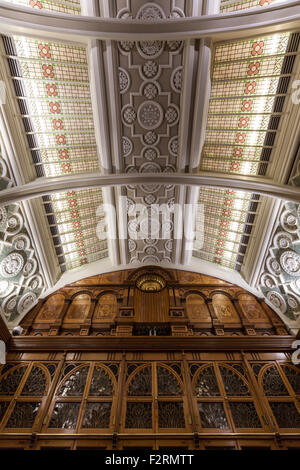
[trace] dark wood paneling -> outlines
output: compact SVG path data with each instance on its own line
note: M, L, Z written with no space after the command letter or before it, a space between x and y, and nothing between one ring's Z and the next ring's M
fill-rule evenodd
M174 351L178 350L195 351L235 351L239 350L250 351L267 351L280 352L284 351L291 352L293 343L296 338L289 336L244 337L153 337L82 337L78 336L70 337L42 337L22 336L20 337L12 337L8 343L8 351L75 351L121 351L125 350L136 351Z

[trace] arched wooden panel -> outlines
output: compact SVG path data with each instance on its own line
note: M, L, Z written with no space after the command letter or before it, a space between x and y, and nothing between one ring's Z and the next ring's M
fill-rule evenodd
M214 309L219 320L223 323L240 323L240 319L233 304L229 298L225 295L220 293L213 294L213 301L212 299Z
M268 326L272 326L266 314L260 304L255 298L256 297L246 293L242 293L244 294L239 295L239 303L241 307L243 312L249 321L251 322L268 324Z
M64 302L65 298L64 295L60 294L55 294L48 298L44 305L42 307L38 315L35 320L36 323L43 322L47 322L56 320L60 315L64 307Z
M143 292L136 288L134 294L134 298L135 318L137 322L150 323L165 322L169 322L169 297L168 290L166 288L159 292Z
M78 295L73 299L65 317L64 320L65 323L73 323L75 322L84 320L87 316L89 312L91 301L91 297L87 294L82 294Z
M102 295L99 299L96 306L95 312L93 318L93 322L96 322L108 320L113 320L117 312L117 301L116 296L112 293L109 293Z
M195 294L189 294L186 298L186 311L188 316L191 321L202 322L210 322L211 324L211 317L206 303L202 296Z

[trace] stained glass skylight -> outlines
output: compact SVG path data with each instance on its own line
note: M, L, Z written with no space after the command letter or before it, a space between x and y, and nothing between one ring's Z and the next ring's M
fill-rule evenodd
M213 65L212 84L205 142L200 162L200 170L230 174L251 175L255 176L266 175L272 163L272 152L281 116L284 111L284 103L299 43L299 34L280 33L274 35L258 37L251 39L220 43L216 45ZM198 202L204 204L205 226L203 247L197 239L194 246L194 255L230 268L240 270L260 203L258 196L230 190L201 189Z
M81 14L80 0L5 0L11 3L16 4L23 6L27 6L35 9L36 10L48 10L55 11L63 13L79 15Z
M12 38L4 38L4 44L15 90L17 97L28 142L38 176L54 176L99 170L93 122L86 51L84 47L37 40L16 36Z
M195 240L194 247L194 256L233 269L240 270L254 222L255 216L260 204L258 196L252 194L231 190L200 188L199 203L204 205L204 241L201 236ZM200 219L196 221L196 226L200 226Z
M49 42L17 36L12 38L3 38L7 58L26 136L37 175L46 177L68 175L88 172L99 171L99 163L95 138L89 83L86 48L64 43ZM108 256L106 240L99 240L96 234L97 221L96 210L103 203L101 189L96 190L74 191L42 198L59 262L62 270L68 270Z
M286 0L221 0L220 7L220 12L223 13L241 10L248 9L263 7L266 7L275 4L284 2Z
M106 257L108 256L107 241L99 239L96 232L97 226L103 229L105 228L104 217L104 213L100 208L98 213L97 208L103 204L102 193L101 189L92 189L90 190L70 191L49 196L43 197L43 204L44 204L54 244L62 270L69 270Z
M288 82L291 75L293 62L297 48L289 33L281 33L265 37L261 36L252 39L217 44L215 51L206 138L200 165L201 170L219 171L228 173L250 175L257 175L266 173L280 117L283 110L283 102L287 89Z

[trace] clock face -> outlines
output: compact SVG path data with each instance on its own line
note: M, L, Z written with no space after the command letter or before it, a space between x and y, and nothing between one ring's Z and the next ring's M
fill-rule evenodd
M162 290L166 285L166 281L161 276L154 274L144 274L137 279L136 284L136 285L141 291L146 292L158 292Z

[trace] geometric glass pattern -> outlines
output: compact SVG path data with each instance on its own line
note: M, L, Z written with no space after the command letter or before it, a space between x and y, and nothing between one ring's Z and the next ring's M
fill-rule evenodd
M234 422L236 428L261 428L261 424L258 416L256 410L255 405L251 402L230 402L230 407Z
M208 396L220 396L219 388L216 379L213 367L210 366L203 369L199 375L197 379L195 392L197 397Z
M111 396L113 393L113 386L110 377L106 371L101 368L96 366L94 370L94 372L90 387L89 396Z
M61 397L72 396L77 397L82 395L84 391L86 383L89 367L83 367L75 371L75 373L71 374L61 387L57 395Z
M209 402L205 403L198 402L198 407L200 415L201 422L202 428L207 428L228 429L228 424L224 408L222 403L215 403Z
M202 205L203 209L205 231L202 233L202 228L203 217L201 211L197 211L196 216L196 238L194 242L194 248L193 255L198 258L232 269L240 270L249 240L253 225L255 216L260 203L259 196L253 194L227 189L218 189L200 188L198 203Z
M30 373L22 390L22 396L42 396L45 394L46 388L47 383L45 374L41 368L37 367L33 367Z
M220 12L223 13L241 10L254 8L265 7L284 1L285 0L234 0L236 1L228 0L221 0L220 8Z
M6 425L6 428L32 428L34 422L41 403L33 402L17 402L14 407L13 411Z
M21 6L27 6L35 9L39 11L43 9L52 11L65 13L77 15L81 14L80 0L68 0L67 2L63 0L5 0L10 3L17 4Z
M250 396L250 393L248 387L240 377L237 373L233 372L232 369L225 367L220 366L219 368L223 380L225 391L228 396Z
M152 372L151 368L147 367L145 368L144 368L134 376L130 383L130 385L128 389L128 396L151 396L152 394Z
M103 202L102 193L101 189L85 189L87 190L69 191L65 193L59 193L43 197L42 200L46 213L54 245L60 266L62 271L69 270L98 260L108 256L107 239L100 240L97 235L96 231L101 227L102 236L105 227L104 222L104 214L96 215L97 209Z
M27 366L22 366L9 373L7 376L0 381L0 396L9 396L14 395L18 387L25 372L26 372Z
M109 428L110 414L111 407L111 403L87 403L84 416L82 428Z
M33 163L38 177L57 176L99 171L99 163L96 144L90 90L86 48L65 43L59 43L20 36L11 38L3 38L11 77ZM106 237L101 240L97 237L96 227L103 233L105 228L103 211L96 215L97 210L103 203L101 188L93 190L73 191L43 197L40 201L44 206L61 270L66 271L98 260L108 256Z
M129 402L127 404L126 419L125 428L133 428L137 429L142 428L152 428L152 403L144 403L140 402L136 403Z
M158 402L158 422L159 428L185 428L185 423L183 407L183 402Z
M267 173L273 147L295 58L296 42L294 35L286 32L272 35L219 43L215 47L210 98L205 141L198 170L231 174L259 176ZM197 237L194 246L194 256L233 269L240 270L251 234L255 216L259 208L259 196L231 190L201 189L198 202L204 205L205 234ZM232 6L233 2L222 2L228 6ZM251 2L234 2L245 5Z
M49 428L70 429L74 429L76 426L78 414L79 413L80 403L69 403L63 402L65 403L56 403L49 425Z
M289 402L271 402L270 406L280 428L300 428L300 415L294 404Z
M157 370L157 378L158 394L161 396L179 396L183 393L180 386L174 375L166 369L162 367L158 367Z
M262 383L265 395L268 396L289 396L289 394L282 379L279 374L275 366L271 366L265 371L262 379Z

